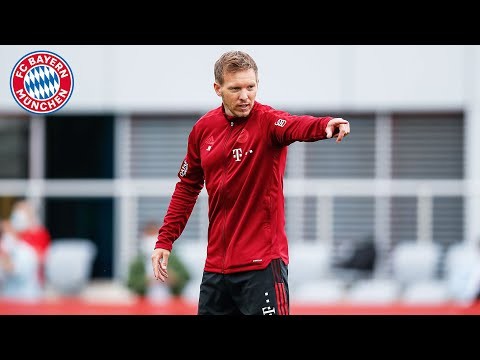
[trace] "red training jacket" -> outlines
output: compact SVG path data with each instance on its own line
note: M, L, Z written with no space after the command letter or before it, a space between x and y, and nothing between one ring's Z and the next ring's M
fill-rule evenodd
M205 186L208 194L209 220L207 255L204 270L224 274L265 268L273 258L282 258L285 263L289 263L287 238L285 230L283 180L288 145L296 141L311 142L326 138L325 127L332 117L295 116L283 111L276 110L269 106L256 102L249 116L245 118L233 118L225 114L223 105L207 113L196 122L189 135L187 153L178 173L179 180L176 184L164 221L160 228L155 248L172 249L173 243L180 236L186 225L201 190Z

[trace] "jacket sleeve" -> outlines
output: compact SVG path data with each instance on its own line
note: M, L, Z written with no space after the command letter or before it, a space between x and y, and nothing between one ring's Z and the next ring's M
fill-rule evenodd
M278 110L273 110L266 113L267 128L273 144L281 146L287 146L296 141L307 142L311 142L326 139L326 134L325 130L328 123L333 117L329 116L321 117L317 117L309 115L292 115L286 112Z
M171 251L173 242L178 239L185 227L200 193L204 185L204 176L201 164L194 127L189 135L187 149L187 153L180 167L178 174L179 181L177 182L162 225L159 230L156 243L154 248L163 248Z

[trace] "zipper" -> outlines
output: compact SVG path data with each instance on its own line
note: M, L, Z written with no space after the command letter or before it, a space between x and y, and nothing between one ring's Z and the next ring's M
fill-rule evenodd
M227 154L227 144L233 130L234 124L233 120L230 123L230 130L225 138L223 145L224 145L224 153L228 155L224 158L223 171L221 185L221 193L223 198L224 190L225 192L224 187L227 169L228 160L230 155L231 154ZM222 263L222 273L224 273L225 269L225 262L227 245L226 236L226 230L227 211L225 206L223 210L224 214L223 228L222 237L223 237L224 249Z

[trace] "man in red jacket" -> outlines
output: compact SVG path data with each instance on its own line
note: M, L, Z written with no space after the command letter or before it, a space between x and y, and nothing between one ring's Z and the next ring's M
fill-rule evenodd
M223 54L216 62L214 68L214 89L217 95L222 98L222 104L201 117L192 128L188 138L187 152L178 172L179 180L176 185L151 257L154 274L157 280L165 281L168 276L168 260L174 241L178 239L185 227L201 190L205 185L209 198L209 223L207 253L199 297L198 314L222 314L227 315L242 314L289 315L288 266L289 261L284 208L283 181L288 145L296 141L309 142L332 138L339 142L351 132L349 122L341 118L317 117L306 115L296 116L257 102L258 68L253 58L242 51L230 51Z

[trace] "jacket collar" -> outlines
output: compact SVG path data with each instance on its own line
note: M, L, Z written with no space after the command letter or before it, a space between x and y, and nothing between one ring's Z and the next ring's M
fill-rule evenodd
M250 113L247 117L241 117L241 118L233 116L227 115L225 111L224 105L222 102L221 106L221 109L224 116L228 122L231 122L232 121L236 123L240 123L248 120L252 115L256 109L258 104L256 100L254 103L254 105Z

